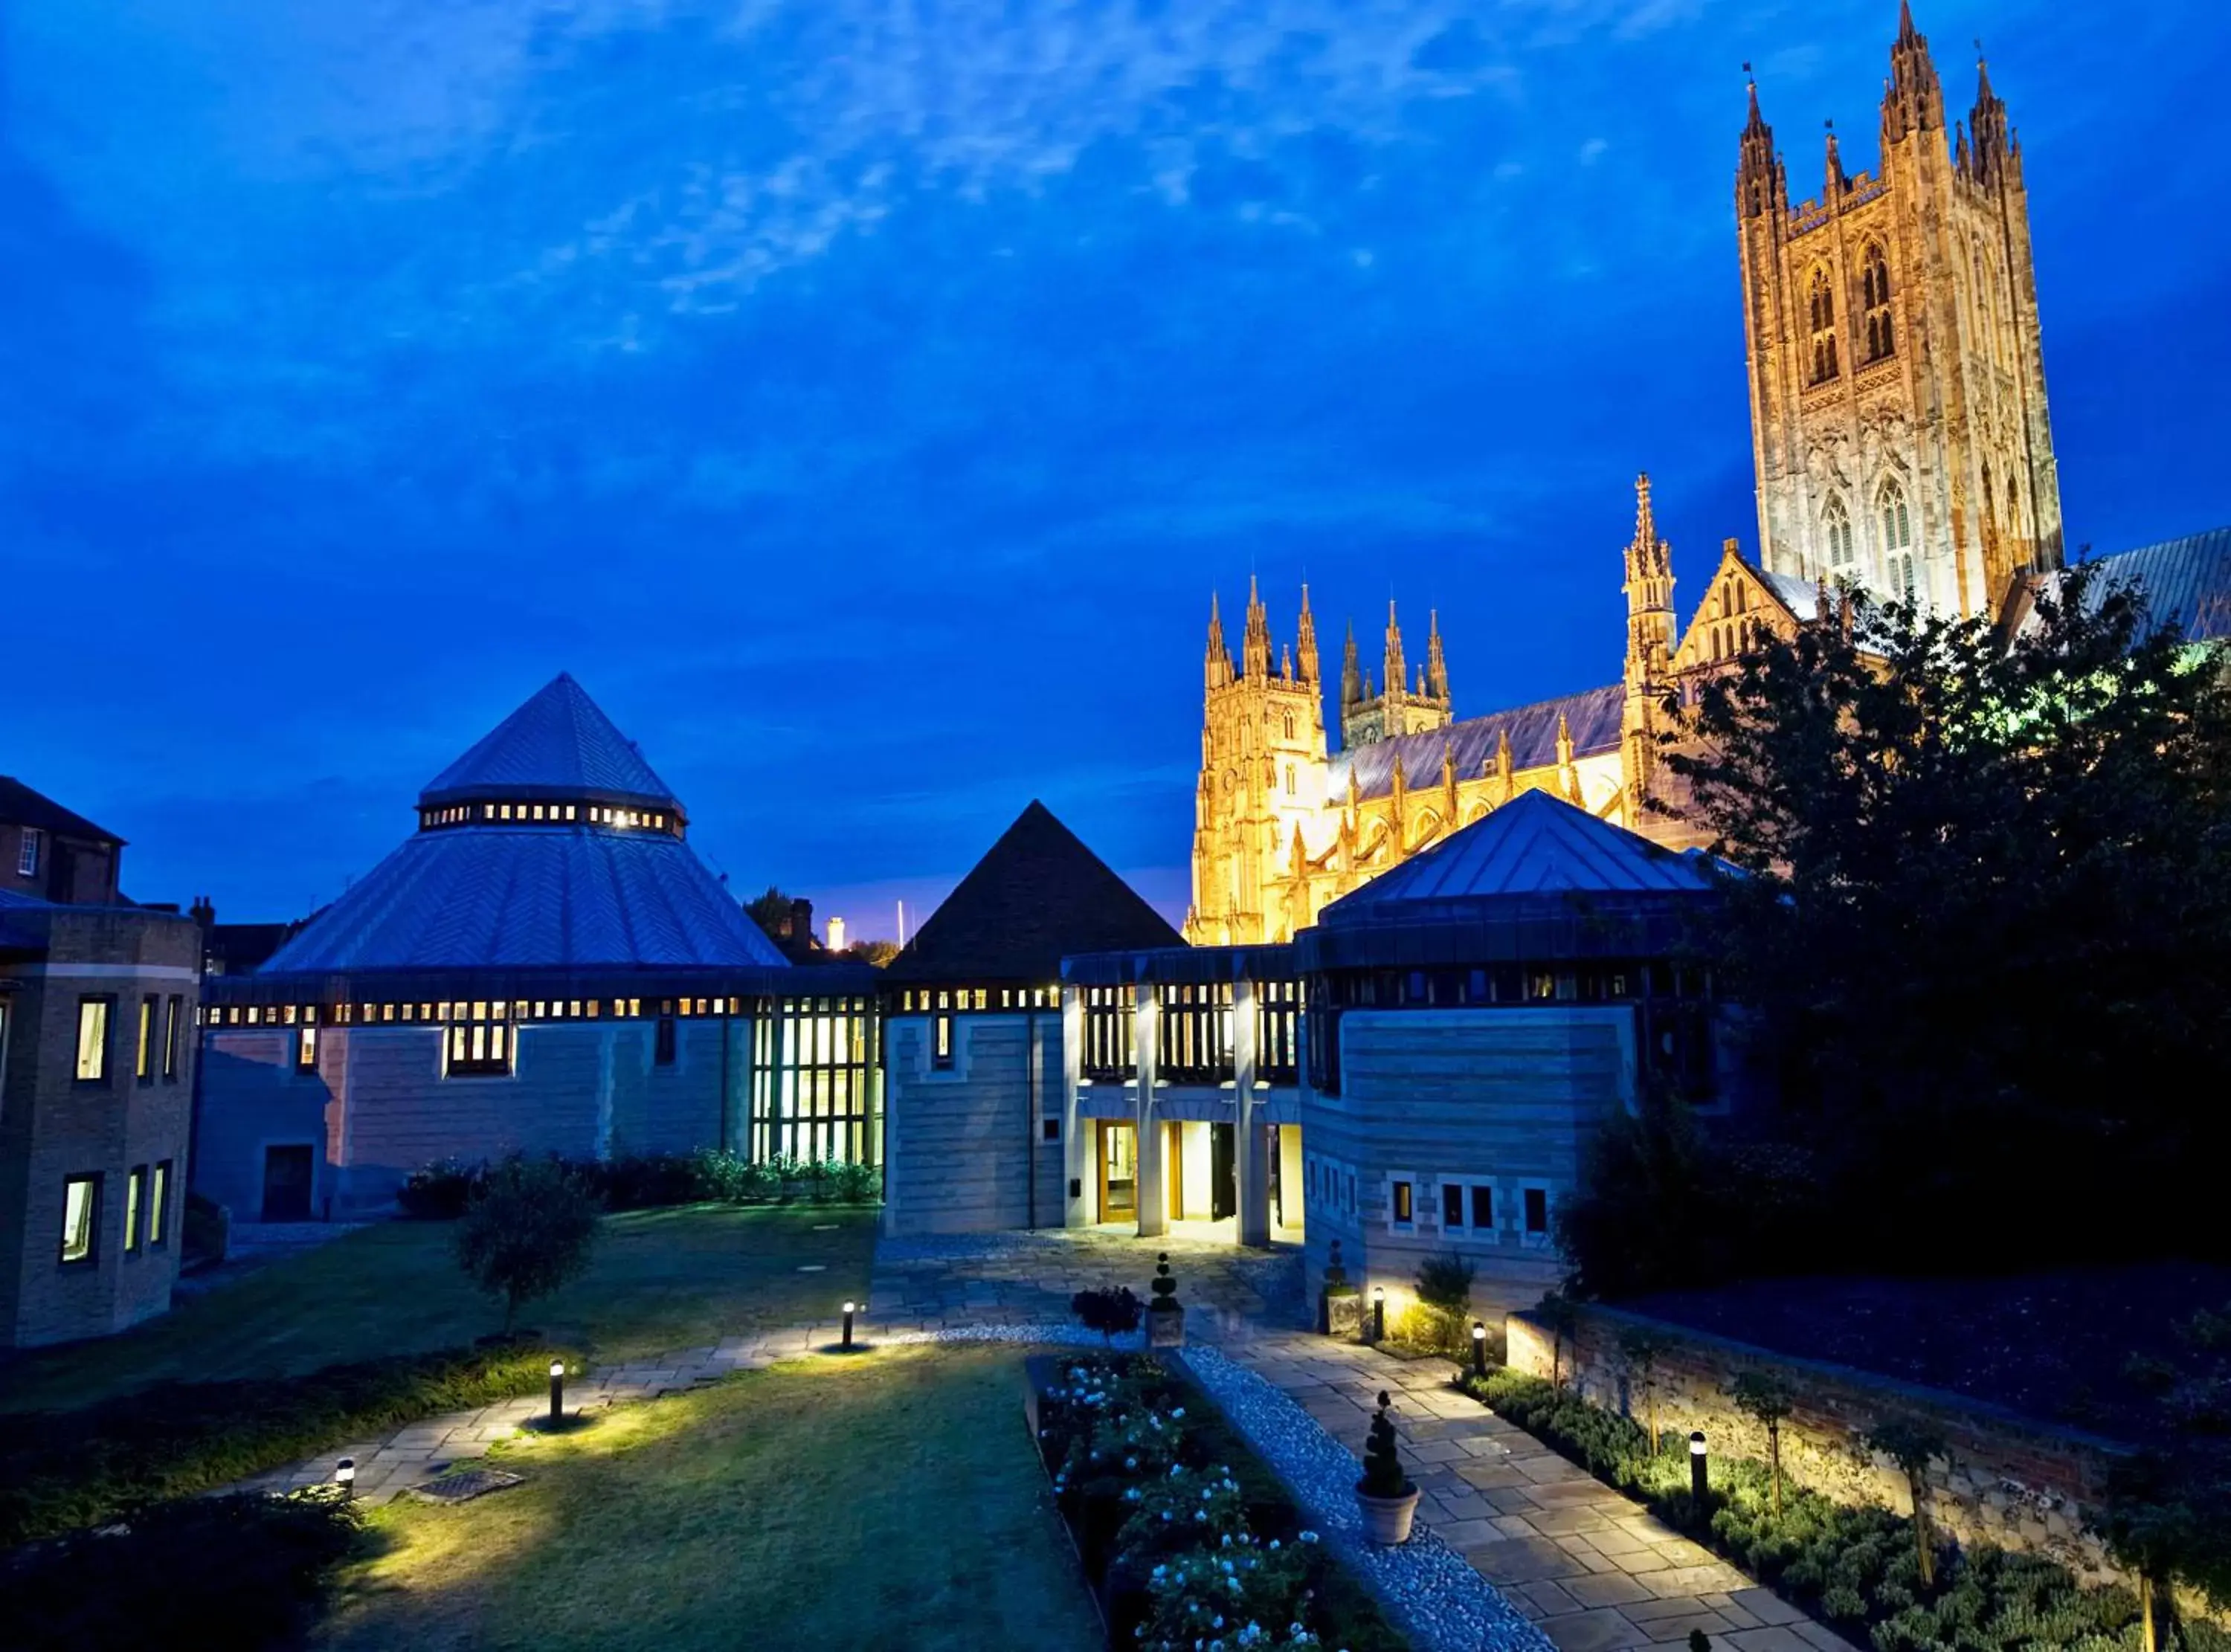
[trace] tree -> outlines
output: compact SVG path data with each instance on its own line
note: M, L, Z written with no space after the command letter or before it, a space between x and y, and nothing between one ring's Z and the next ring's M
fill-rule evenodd
M1929 1426L1909 1419L1892 1418L1879 1424L1864 1437L1867 1447L1891 1458L1906 1477L1911 1500L1919 1574L1924 1589L1933 1588L1935 1580L1934 1545L1928 1508L1927 1469L1931 1460L1948 1455L1948 1444L1942 1434Z
M581 1274L589 1266L600 1216L598 1202L575 1175L559 1162L513 1158L493 1168L467 1208L455 1238L460 1267L481 1289L504 1300L504 1334L510 1334L521 1306L550 1295Z
M1669 1340L1640 1325L1623 1328L1619 1338L1620 1352L1632 1378L1639 1380L1644 1398L1652 1457L1660 1455L1661 1439L1658 1419L1655 1374L1657 1365L1674 1346Z
M1774 1519L1779 1523L1782 1514L1782 1478L1780 1455L1780 1429L1792 1410L1794 1396L1787 1381L1773 1372L1747 1371L1738 1374L1727 1391L1738 1409L1762 1426L1768 1436Z
M780 939L787 936L794 907L793 899L772 883L763 894L745 903L745 912L771 939Z
M888 939L867 939L853 943L845 949L842 955L845 958L879 968L885 967L898 955L900 949L896 942Z
M1675 714L1664 762L1722 856L1736 866L1704 946L1717 997L1744 1007L1751 1055L1776 1081L1785 1107L1779 1139L1816 1152L1826 1183L1808 1255L1772 1257L1775 1266L1922 1266L1950 1254L1969 1266L2040 1262L2040 1231L1995 1219L1988 1190L2018 1184L2047 1208L2076 1202L2104 1178L2156 1190L2107 1235L2066 1224L2064 1242L2094 1254L2103 1237L2131 1254L2222 1253L2227 1239L2205 1184L2231 1147L2231 1110L2189 1107L2190 1096L2231 1091L2231 679L2170 629L2152 627L2139 597L2079 567L2040 597L2034 622L2008 646L1989 623L1876 605L1859 593L1787 638L1768 634Z

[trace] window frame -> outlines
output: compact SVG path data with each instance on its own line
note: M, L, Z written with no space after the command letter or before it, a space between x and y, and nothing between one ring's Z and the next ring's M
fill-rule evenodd
M929 1049L931 1070L943 1072L954 1071L955 1062L954 1017L951 1010L941 1009L933 1013L931 1019Z
M168 1245L168 1197L174 1161L165 1159L155 1162L150 1169L146 1221L147 1249L152 1250L165 1249Z
M143 1249L140 1226L146 1207L147 1166L142 1165L131 1167L126 1172L123 1239L124 1254L127 1258L139 1254Z
M676 1016L669 1010L663 1010L655 1022L653 1042L653 1066L662 1068L674 1068L678 1062L678 1037Z
M18 877L29 879L37 877L41 868L44 834L42 829L24 825L19 829L18 855L16 871Z
M296 1049L294 1067L296 1074L314 1074L317 1070L319 1029L314 1023L306 1021L296 1027Z
M142 1086L152 1084L156 1077L156 1051L155 1042L160 994L143 994L140 999L136 1029L134 1074L135 1082Z
M87 994L79 996L75 1043L74 1049L74 1083L84 1086L105 1085L109 1083L110 1047L113 1041L116 995L112 994ZM91 1052L95 1070L89 1074L84 1070L87 1062L86 1027L88 1011L99 1010L100 1033Z
M66 1175L63 1179L63 1197L57 1255L59 1267L69 1268L97 1267L100 1258L105 1173L94 1171ZM89 1187L84 1226L85 1247L82 1255L71 1255L70 1189L81 1184Z
M1529 1248L1538 1249L1548 1248L1551 1242L1555 1204L1553 1189L1546 1184L1529 1183L1520 1187L1519 1232L1522 1243ZM1538 1229L1532 1223L1532 1208L1538 1194L1543 1218Z
M443 1075L444 1079L509 1078L516 1074L517 1040L508 1001L460 1002L450 1006L456 1011L444 1026L443 1049ZM487 1053L490 1048L500 1048L501 1054L492 1055ZM471 1036L476 1033L486 1035L477 1040Z
M165 1083L174 1084L178 1081L181 1023L184 1014L183 995L174 994L168 996L165 1001L164 1037L161 1077Z
M1415 1234L1418 1230L1417 1190L1421 1178L1408 1171L1388 1171L1386 1177L1387 1202L1386 1224L1390 1233ZM1407 1216L1400 1213L1406 1206Z

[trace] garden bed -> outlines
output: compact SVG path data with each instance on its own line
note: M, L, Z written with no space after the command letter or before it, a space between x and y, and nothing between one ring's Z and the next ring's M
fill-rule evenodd
M1031 1384L1030 1414L1045 1468L1116 1649L1240 1649L1339 1648L1349 1652L1406 1652L1408 1644L1367 1591L1336 1562L1284 1487L1187 1376L1148 1354L1036 1355L1025 1364Z
M1542 1379L1507 1370L1460 1379L1458 1387L1615 1488L1639 1500L1664 1523L1712 1549L1846 1637L1884 1652L2102 1652L2139 1645L2138 1601L2125 1589L2083 1587L2066 1567L2041 1556L1936 1544L1934 1582L1923 1584L1913 1522L1883 1507L1844 1506L1783 1480L1782 1516L1773 1516L1769 1468L1757 1461L1714 1454L1708 1499L1700 1505L1691 1494L1685 1439L1668 1430L1653 1453L1646 1429L1631 1420L1579 1399ZM2198 1621L2181 1624L2162 1642L2165 1652L2231 1652L2231 1635Z

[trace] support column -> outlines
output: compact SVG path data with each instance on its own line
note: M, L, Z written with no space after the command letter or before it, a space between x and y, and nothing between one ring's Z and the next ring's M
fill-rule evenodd
M1158 1009L1154 984L1143 981L1135 985L1136 1178L1137 1231L1140 1237L1159 1237L1168 1231L1161 1121L1154 1096L1158 1052Z
M1081 988L1064 984L1061 990L1063 1058L1062 1094L1059 1110L1064 1142L1062 1202L1063 1226L1086 1226L1092 1218L1096 1144L1089 1139L1095 1127L1080 1115L1082 1055L1084 1045L1083 1000Z
M1270 1168L1266 1133L1258 1115L1256 1091L1258 1057L1256 988L1251 978L1235 983L1232 1013L1236 1105L1234 1152L1238 1243L1267 1249L1271 1242L1269 1191Z

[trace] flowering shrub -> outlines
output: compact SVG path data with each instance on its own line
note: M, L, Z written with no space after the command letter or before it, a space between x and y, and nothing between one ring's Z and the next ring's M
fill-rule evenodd
M1405 1645L1368 1596L1330 1560L1280 1484L1205 1398L1166 1365L1148 1356L1097 1354L1066 1359L1040 1388L1040 1441L1063 1513L1075 1533L1088 1572L1099 1584L1114 1645L1155 1652L1288 1652L1291 1649L1398 1652Z

